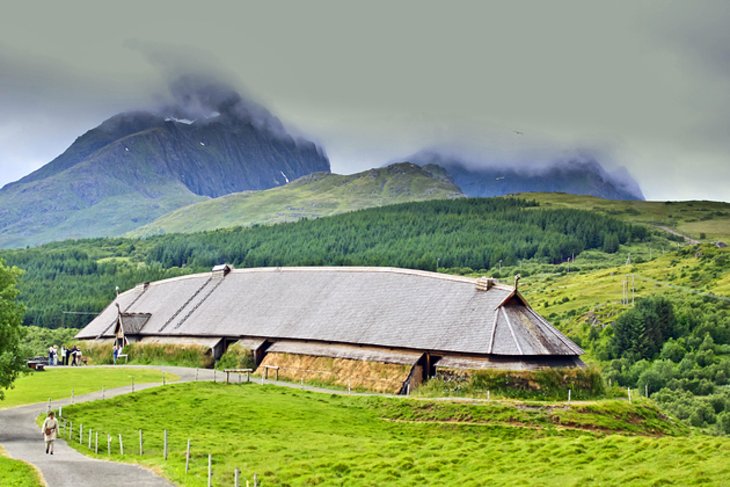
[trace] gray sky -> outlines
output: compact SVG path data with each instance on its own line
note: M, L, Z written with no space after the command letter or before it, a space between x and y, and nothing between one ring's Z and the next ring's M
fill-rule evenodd
M47 2L6 3L0 21L0 185L17 179L56 157L79 135L118 111L156 106L166 101L169 77L180 72L204 72L215 76L254 96L290 126L325 146L335 172L351 173L404 157L425 148L448 147L493 163L526 164L590 153L609 167L624 166L636 177L648 199L709 199L730 201L730 12L730 2L396 2L297 1L141 2Z

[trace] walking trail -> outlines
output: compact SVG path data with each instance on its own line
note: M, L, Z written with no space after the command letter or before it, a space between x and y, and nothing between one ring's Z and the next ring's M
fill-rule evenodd
M35 422L38 415L46 413L48 403L38 403L30 405L0 410L0 443L12 457L31 463L40 470L47 485L54 487L171 487L173 484L150 471L140 466L112 462L86 457L66 444L66 441L60 438L55 441L55 452L53 456L45 454L44 445L40 429ZM151 368L180 376L181 383L196 380L197 373L199 380L214 380L212 370L175 367L149 366ZM100 391L76 397L73 402L77 403L101 399L103 395ZM131 392L130 386L105 391L105 397L112 397ZM135 391L162 385L159 383L135 384ZM72 404L70 399L54 401L51 406L56 410L60 406Z

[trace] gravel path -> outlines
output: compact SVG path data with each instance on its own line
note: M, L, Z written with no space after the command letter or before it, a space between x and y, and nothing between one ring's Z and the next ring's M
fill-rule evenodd
M0 442L11 456L31 463L40 470L47 484L52 487L118 487L169 487L174 485L150 471L139 466L105 461L87 457L68 446L62 438L55 441L55 452L53 456L45 454L44 445L40 429L35 423L35 419L46 412L47 403L36 404L0 410ZM152 368L178 375L183 382L196 380L196 369L177 367L150 366L144 368ZM101 391L74 398L76 403L101 399ZM111 397L131 392L130 386L105 391L105 397ZM213 380L213 370L199 369L199 380ZM162 385L159 383L135 384L135 391ZM70 404L71 399L53 401L52 406L56 411L58 406ZM217 378L225 377L219 373Z

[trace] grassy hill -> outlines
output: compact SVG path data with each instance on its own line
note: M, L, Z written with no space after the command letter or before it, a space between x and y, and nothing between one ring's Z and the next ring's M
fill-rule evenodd
M303 177L284 186L263 191L237 193L187 206L167 214L148 224L130 232L129 236L145 236L168 233L189 233L228 227L289 222L307 218L317 218L377 206L382 206L406 202L456 198L463 196L458 188L445 177L434 175L415 165L406 162L350 175L319 173Z
M720 240L730 243L730 203L707 201L669 201L665 202L647 201L623 201L609 200L588 196L583 196L560 193L521 193L513 196L536 200L542 206L581 209L611 215L626 221L651 225L655 227L665 227L695 239L709 241Z
M650 402L603 401L588 403L450 402L416 399L359 397L301 391L272 386L189 383L140 392L133 395L64 408L64 417L112 439L112 459L141 463L161 470L171 481L190 486L206 486L208 453L213 457L213 485L232 485L234 468L241 469L242 479L251 480L255 472L263 485L457 485L474 486L487 484L564 486L581 485L722 485L730 475L730 465L723 454L730 446L730 439L690 434L687 428L665 416ZM162 429L169 430L169 459L162 461ZM140 428L145 433L145 453L140 457L134 446ZM109 457L104 449L96 456L85 446L72 441L74 448L100 458ZM191 446L190 473L185 473L185 447L189 438ZM118 437L124 437L125 456L118 455Z

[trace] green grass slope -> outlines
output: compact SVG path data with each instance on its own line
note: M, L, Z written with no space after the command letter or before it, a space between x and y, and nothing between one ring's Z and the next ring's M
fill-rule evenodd
M83 367L48 367L44 372L30 372L17 379L11 389L5 391L5 398L0 403L0 409L47 401L50 399L55 400L72 397L72 393L77 396L99 390L127 386L131 386L132 380L137 383L161 382L162 376L160 372L153 370L139 369L120 366L116 367L91 368ZM174 381L180 378L172 374L166 374L166 381Z
M4 450L0 446L0 486L25 487L41 487L45 485L41 480L39 473L29 464L25 462L7 457Z
M707 201L669 201L665 202L649 201L621 201L609 200L588 196L584 196L561 193L523 193L516 196L536 200L543 207L563 207L593 211L610 215L629 222L665 227L697 240L721 240L730 243L730 203Z
M129 233L130 236L144 236L167 233L188 233L228 227L287 222L307 218L317 218L366 208L407 202L457 198L463 196L457 187L446 178L439 175L434 175L415 165L406 162L351 175L343 175L320 173L304 177L283 186L263 191L237 193L198 203L179 209Z
M257 474L263 485L368 485L536 485L555 486L608 485L723 485L730 476L730 464L726 460L730 439L690 434L647 402L606 401L589 403L448 402L395 398L354 397L300 391L272 386L191 383L159 388L128 396L64 408L66 418L100 434L100 453L95 455L84 444L70 443L81 452L106 459L106 434L112 435L112 459L142 463L159 469L178 485L206 486L208 454L212 455L213 485L232 485L234 468L241 468L243 483ZM169 431L169 459L162 460L163 428ZM139 429L144 430L145 452L141 458L136 447ZM190 472L185 474L185 447L189 438L191 445ZM125 456L119 455L119 434L124 438Z

